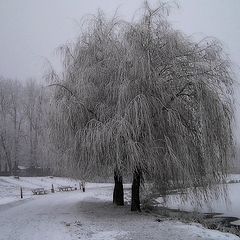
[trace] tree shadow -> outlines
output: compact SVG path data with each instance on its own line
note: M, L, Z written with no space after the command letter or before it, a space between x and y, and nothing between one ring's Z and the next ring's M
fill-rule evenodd
M127 219L132 216L134 216L137 214L130 211L130 206L126 204L123 206L117 206L112 203L112 201L106 201L100 200L97 198L87 198L75 205L75 211L79 213L82 216L86 218L93 219L101 219L101 221L105 219L109 221L110 219L114 219L118 218Z

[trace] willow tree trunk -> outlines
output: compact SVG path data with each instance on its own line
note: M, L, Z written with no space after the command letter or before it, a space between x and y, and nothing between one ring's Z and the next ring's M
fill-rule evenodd
M132 190L131 207L131 211L141 211L140 204L140 195L139 193L140 189L141 175L141 171L142 170L138 169L134 171L133 176Z
M113 195L113 203L119 206L123 206L124 204L124 195L123 186L122 177L119 172L120 171L115 170L114 173L114 179L115 183Z

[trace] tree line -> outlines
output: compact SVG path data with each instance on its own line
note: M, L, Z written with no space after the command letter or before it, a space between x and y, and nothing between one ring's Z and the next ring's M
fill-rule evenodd
M0 80L0 165L1 171L12 173L15 167L19 165L28 166L39 166L43 167L48 165L47 149L46 145L47 137L47 108L49 100L47 93L42 85L32 79L23 83L17 80L8 79L1 77Z

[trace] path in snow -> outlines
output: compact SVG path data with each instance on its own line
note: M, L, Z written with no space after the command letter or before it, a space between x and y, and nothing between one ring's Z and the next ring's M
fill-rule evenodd
M179 222L171 221L167 221L157 222L153 216L143 214L131 213L129 207L116 207L111 204L112 185L92 185L85 194L79 191L58 193L41 196L21 202L4 205L0 208L0 240L43 240L47 239L56 240L74 240L78 239L91 240L111 240L115 239L119 240L130 239L135 240L152 239L165 240L169 239L174 240L194 240L199 239L210 240L225 240L229 239L234 240L239 238L233 235L205 229L198 225L187 225Z

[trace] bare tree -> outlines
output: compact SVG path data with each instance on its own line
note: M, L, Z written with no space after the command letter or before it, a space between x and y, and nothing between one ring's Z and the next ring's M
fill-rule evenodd
M132 211L140 210L139 188L145 178L154 182L161 194L166 195L169 189L176 188L182 190L192 186L197 197L200 193L206 200L212 191L208 190L227 175L228 165L232 152L232 132L231 128L232 114L232 102L231 97L233 80L229 61L222 51L221 45L216 39L205 39L197 43L192 41L182 33L173 29L167 21L166 14L169 10L167 5L161 4L159 8L152 10L146 2L143 13L137 21L129 23L119 20L115 17L108 21L101 12L88 22L88 26L82 33L77 42L63 46L60 50L63 55L64 70L61 76L57 75L54 71L50 71L48 78L54 88L51 121L51 139L60 155L56 164L73 175L89 177L107 174L115 171L115 182L122 185L122 174L133 174L132 195ZM117 191L122 191L120 186Z
M42 86L32 79L26 83L24 90L25 95L24 110L26 118L27 125L28 127L27 134L29 142L29 161L33 167L39 165L39 162L42 157L43 150L45 149L44 142L47 138L47 134L45 130L47 128L46 115L47 113L45 108L47 105L46 101L47 97Z
M13 163L16 165L19 160L19 142L21 135L21 130L23 117L21 104L22 100L22 85L18 81L14 81L10 79L5 79L1 78L0 81L0 92L1 122L0 139L1 137L1 147L4 153L5 158L8 166L9 171L11 172L13 167Z
M32 81L28 81L25 85L16 80L0 78L0 154L2 166L7 162L7 170L12 173L12 170L16 169L19 164L25 164L27 165L40 163L44 166L46 161L43 158L47 159L47 141L48 137L47 128L47 111L48 105L46 92L43 86Z

